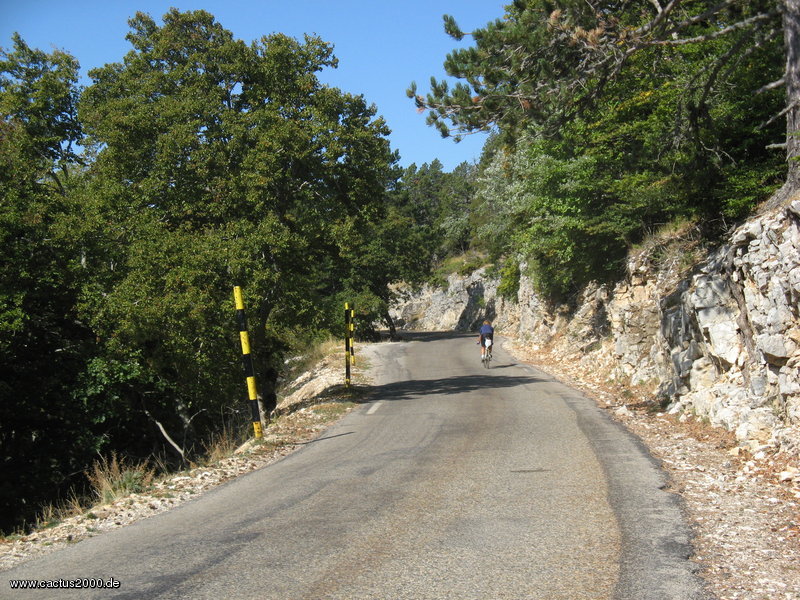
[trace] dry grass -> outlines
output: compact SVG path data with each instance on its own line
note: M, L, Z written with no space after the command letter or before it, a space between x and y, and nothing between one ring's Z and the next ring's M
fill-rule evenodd
M286 371L283 375L284 385L289 384L302 374L312 370L322 364L325 364L339 359L344 360L344 340L331 337L313 343L302 349L297 356L287 360Z
M0 536L0 541L8 542L26 535L29 529L35 531L52 528L68 518L83 514L92 509L98 500L101 504L107 504L133 493L139 493L147 490L153 483L155 472L146 462L133 464L112 454L111 459L104 457L94 463L90 471L85 473L92 488L91 496L80 496L73 490L66 499L42 506L33 524L24 525L11 535Z
M238 433L226 426L223 430L213 435L209 441L203 443L204 451L204 457L201 464L213 464L232 455L236 449L245 441L247 435L242 432ZM246 431L250 431L249 424Z
M95 495L102 503L109 503L132 493L140 493L148 489L153 483L155 471L147 462L135 463L129 463L126 459L117 457L116 453L112 453L111 458L103 457L94 463L91 471L86 473L87 477L91 484Z
M664 225L650 234L638 245L633 248L630 257L635 264L650 263L654 266L656 272L672 271L676 274L684 273L692 268L701 260L705 253L705 249L699 225L695 220L680 219Z
M85 509L85 501L73 493L65 500L56 504L49 504L43 507L41 511L37 516L34 527L36 529L44 529L52 527L58 524L65 519L82 513ZM17 535L23 535L21 532Z

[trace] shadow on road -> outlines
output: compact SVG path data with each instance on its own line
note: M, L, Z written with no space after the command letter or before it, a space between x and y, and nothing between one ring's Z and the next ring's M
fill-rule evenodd
M317 443L323 441L345 436L354 434L356 432L350 431L344 433L333 435L328 435L307 441L301 442L296 442L296 445L308 445Z
M440 395L450 395L482 390L509 388L534 383L541 380L533 376L512 376L496 377L486 374L479 375L462 375L445 378L422 380L411 380L391 383L372 387L371 395L380 400L391 401L403 400Z
M495 360L490 369L485 371L478 363L475 368L480 369L480 374L460 375L444 378L402 381L388 384L373 386L370 394L371 398L392 401L440 395L444 396L482 390L510 388L533 383L544 380L531 375L511 376L495 372L519 366L516 362L500 363ZM398 336L402 342L434 342L457 339L476 339L478 333L446 331L436 332L402 331Z
M461 338L472 338L477 339L477 333L448 331L434 332L406 331L400 331L396 336L395 341L404 342L419 341L428 342ZM386 341L388 338L388 332L380 332L382 340Z

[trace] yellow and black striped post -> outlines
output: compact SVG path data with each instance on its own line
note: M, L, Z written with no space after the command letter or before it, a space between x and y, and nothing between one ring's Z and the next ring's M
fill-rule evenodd
M247 322L241 290L240 286L233 286L237 323L239 331L243 357L243 364L251 410L255 439L261 439L263 436L258 401L256 382L252 358L250 352L250 348L249 337L247 329Z
M349 329L350 335L350 355L351 365L355 366L354 331L354 326L355 328L354 319L354 308L350 307Z
M345 309L344 313L345 319L345 384L348 388L351 384L351 373L350 364L351 360L350 355L350 312L349 303L345 303Z

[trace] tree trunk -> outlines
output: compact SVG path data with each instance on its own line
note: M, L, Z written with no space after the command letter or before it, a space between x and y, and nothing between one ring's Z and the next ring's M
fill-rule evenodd
M389 328L390 336L390 340L394 341L396 338L396 328L388 310L385 310L383 316L383 317Z
M788 169L785 193L785 198L791 197L800 187L800 141L800 0L783 0L783 23L786 57L785 83L787 96L787 153Z
M273 340L269 339L266 333L266 325L274 304L264 301L258 305L256 313L257 317L253 333L256 355L260 359L256 362L260 368L260 379L257 383L261 392L259 396L259 408L262 418L262 426L266 427L272 413L275 409L277 404L277 380L279 374L274 365L274 354L276 350L273 346Z

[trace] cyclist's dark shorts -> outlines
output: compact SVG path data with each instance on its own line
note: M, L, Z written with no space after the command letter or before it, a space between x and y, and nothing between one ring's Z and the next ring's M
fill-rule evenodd
M493 341L493 334L481 334L480 339L481 346L485 346L485 339L489 339Z

